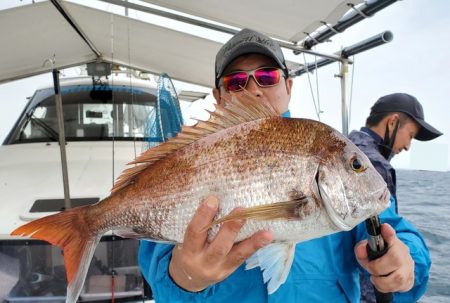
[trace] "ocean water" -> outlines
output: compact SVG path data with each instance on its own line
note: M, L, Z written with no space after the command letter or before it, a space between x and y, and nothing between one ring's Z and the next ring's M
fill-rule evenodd
M431 253L432 263L428 288L425 294L420 301L422 303L433 303L450 302L450 172L438 172L407 170L397 170L397 194L399 202L399 213L415 225L423 235Z

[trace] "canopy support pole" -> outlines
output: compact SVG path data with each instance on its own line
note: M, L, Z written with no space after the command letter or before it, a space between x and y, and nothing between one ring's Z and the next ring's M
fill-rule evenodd
M341 102L342 124L342 133L344 136L348 136L349 120L349 108L347 100L347 88L348 68L349 64L347 59L343 58L342 62L341 63L340 74L337 76L340 78L341 86Z
M54 84L55 98L56 110L58 125L59 142L61 159L62 172L64 193L64 201L65 209L67 210L71 208L70 194L69 187L68 170L66 152L66 145L65 136L64 121L62 104L62 100L60 92L59 72L56 68L52 70Z
M83 40L96 56L98 58L102 57L100 52L84 32L74 19L65 8L61 0L50 0L51 2L64 18Z

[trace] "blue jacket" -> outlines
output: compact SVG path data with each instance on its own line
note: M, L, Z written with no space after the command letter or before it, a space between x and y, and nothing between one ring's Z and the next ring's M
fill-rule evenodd
M363 223L348 232L342 232L297 244L295 258L287 280L276 292L269 296L259 268L244 270L244 264L225 280L197 293L187 292L176 285L169 276L168 271L173 245L161 244L145 241L141 241L139 253L139 263L144 276L152 288L154 297L156 302L243 302L304 302L312 303L317 302L360 302L359 272L362 268L358 265L354 253L354 247L358 242L367 238L365 224ZM396 201L391 197L391 206L379 216L382 221L390 224L396 231L397 235L410 249L411 254L415 262L415 283L413 289L405 293L394 293L394 302L416 302L426 289L430 265L430 258L428 250L422 237L416 229L406 220L396 214Z

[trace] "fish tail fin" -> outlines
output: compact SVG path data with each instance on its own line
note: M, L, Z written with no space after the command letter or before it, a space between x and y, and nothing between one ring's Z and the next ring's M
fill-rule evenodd
M81 291L92 258L96 247L102 236L97 234L90 230L85 218L88 207L79 207L70 210L38 219L22 226L13 231L10 235L23 236L28 236L32 238L44 240L63 249L64 253L64 259L68 284L66 302L76 302Z

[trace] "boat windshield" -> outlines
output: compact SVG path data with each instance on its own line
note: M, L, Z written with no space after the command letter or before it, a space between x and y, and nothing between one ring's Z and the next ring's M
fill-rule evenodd
M169 123L172 115L169 108L161 106L156 110L157 99L156 89L148 88L131 88L127 86L105 86L95 87L89 85L62 86L61 93L63 107L64 129L66 141L132 140L156 142L161 142L163 138L155 133L147 130L152 129L152 124L164 123L164 133L170 135L173 123ZM30 101L26 109L5 141L5 144L58 141L59 131L56 111L55 98L52 87L47 89L38 90ZM160 118L156 118L156 111ZM179 129L174 129L173 134Z

